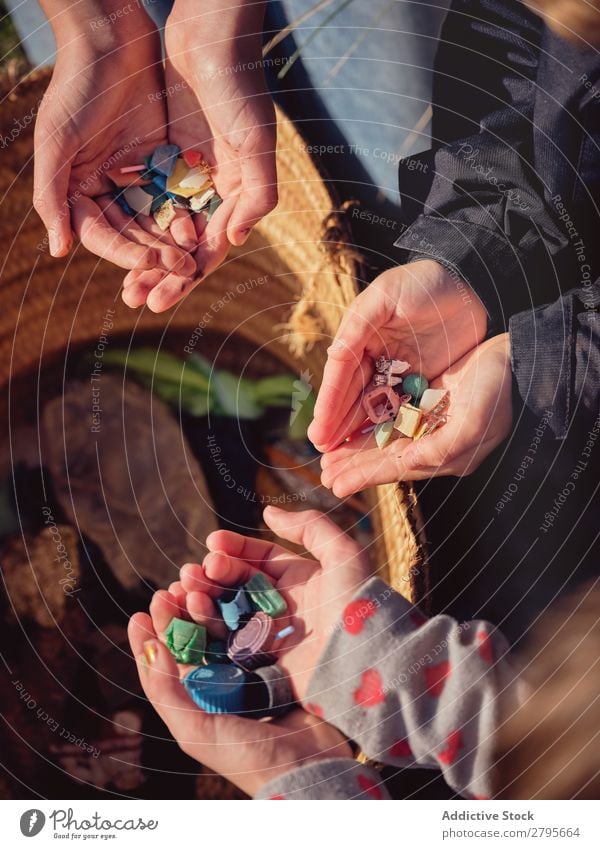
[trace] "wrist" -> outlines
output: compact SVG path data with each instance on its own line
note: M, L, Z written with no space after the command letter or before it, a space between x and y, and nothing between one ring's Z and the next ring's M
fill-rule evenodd
M124 4L122 0L87 0L74 4L67 4L53 0L45 0L42 4L54 32L58 52L73 51L92 59L117 54L124 59L133 57L138 54L151 37L157 37L156 28L139 0L131 0Z
M165 36L167 41L177 40L177 64L191 63L209 65L235 59L238 63L246 60L259 61L262 55L262 38L264 22L265 3L248 0L213 0L209 3L199 3L195 0L176 0L166 22Z

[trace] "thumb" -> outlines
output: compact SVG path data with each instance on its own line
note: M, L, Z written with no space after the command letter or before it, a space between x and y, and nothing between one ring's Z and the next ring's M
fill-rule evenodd
M345 568L358 566L361 572L366 562L360 546L331 520L318 510L310 510L295 512L290 512L269 505L264 512L264 520L271 530L282 538L301 546L319 562L323 569Z
M411 476L410 472L421 472L426 469L429 477L435 474L452 474L452 463L463 451L462 441L460 432L456 432L447 422L434 432L413 442L402 452L401 459L408 472L405 477L410 480Z
M68 193L73 155L69 150L64 138L55 131L51 131L42 114L36 123L34 138L35 153L34 160L34 182L33 205L47 230L50 255L57 257L65 256L69 251L73 241L68 200Z

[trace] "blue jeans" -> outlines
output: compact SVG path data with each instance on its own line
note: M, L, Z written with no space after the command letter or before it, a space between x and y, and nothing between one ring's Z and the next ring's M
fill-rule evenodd
M335 0L294 28L292 36L282 44L283 61L299 47L301 59L289 68L283 79L277 79L278 67L269 77L275 95L312 145L326 149L322 155L326 169L334 178L341 196L352 195L370 203L386 201L398 202L398 158L427 149L430 143L428 114L431 97L432 70L438 35L449 0L441 0L438 6L395 0ZM294 22L315 5L315 0L272 0L267 9L267 30L278 31L289 21Z

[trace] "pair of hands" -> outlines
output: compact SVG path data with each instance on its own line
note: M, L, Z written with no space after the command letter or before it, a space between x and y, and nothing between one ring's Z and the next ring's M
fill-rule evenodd
M173 616L188 618L205 626L213 637L224 637L227 631L214 602L226 588L246 582L257 570L267 575L287 601L288 611L280 620L282 628L291 623L296 630L280 643L277 662L290 678L295 699L304 701L314 669L347 604L370 575L368 560L358 545L323 514L313 511L290 513L272 506L264 510L264 520L277 536L302 546L312 557L300 556L272 543L222 530L214 532L206 539L209 552L202 564L184 564L178 581L153 596L149 615L140 612L131 618L128 635L144 692L184 752L235 783L249 795L256 795L265 783L312 759L352 756L348 743L338 730L299 707L277 720L261 721L234 716L211 715L197 709L180 682L190 667L178 667L165 645L164 632Z
M322 483L341 498L373 485L447 475L464 476L474 471L487 455L509 435L512 424L512 387L509 340L507 332L485 341L488 317L481 301L470 287L435 261L421 260L383 272L347 309L329 352L313 420L307 435L322 453ZM430 435L419 440L400 439L389 443L383 450L378 449L372 433L343 444L344 437L358 428L366 416L361 403L362 391L372 378L375 359L381 354L411 362L412 370L424 373L433 388L443 387L451 392L447 423Z
M225 259L230 245L243 245L253 225L276 206L275 115L261 67L261 39L264 3L240 3L237 7L220 0L199 4L190 0L177 0L165 26L165 64L157 30L140 4L126 7L118 0L81 0L76 4L65 4L58 0L42 1L57 40L57 58L51 83L38 111L35 132L34 205L47 229L50 254L61 258L70 251L74 233L89 250L127 270L122 299L133 308L144 304L157 313L170 308ZM207 225L205 215L191 215L180 209L170 231L163 233L149 216L127 217L111 196L122 166L140 163L158 145L168 141L200 152L210 165L217 192L224 200Z

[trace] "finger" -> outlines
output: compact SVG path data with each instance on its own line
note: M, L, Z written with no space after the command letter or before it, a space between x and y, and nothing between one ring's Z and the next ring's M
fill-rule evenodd
M195 251L198 245L198 238L194 221L192 215L184 209L175 209L175 217L170 226L169 231L175 242L187 251L191 252Z
M368 452L376 451L375 457L384 455L387 459L388 454L401 453L413 441L407 438L398 438L389 443L382 449L378 449L374 436L374 432L372 431L352 439L349 443L344 443L333 451L329 451L321 457L321 466L323 473L332 473L336 466L345 464L354 458L357 462ZM322 473L321 480L325 486L324 477Z
M309 431L310 438L317 446L328 441L339 417L339 407L346 397L358 363L362 363L367 345L372 349L381 349L381 353L388 354L384 341L380 336L381 329L394 313L397 305L392 297L386 293L384 279L380 287L375 282L359 295L345 312L334 340L328 351L328 358L325 368L321 387L315 407L314 421Z
M200 741L210 744L213 740L213 717L199 710L188 695L181 684L178 666L168 649L159 641L153 628L151 617L142 613L137 613L129 620L128 635L132 651L136 660L138 672L144 692L179 744L185 750L186 743Z
M195 255L197 264L198 274L204 277L211 273L222 263L227 256L230 246L227 236L227 230L229 219L235 206L236 201L234 197L224 199L205 227L200 237L199 245ZM206 220L206 214L195 215L196 219Z
M356 354L350 349L339 345L335 340L328 350L328 355L315 407L314 418L308 430L308 437L319 450L325 450L334 443L340 432L340 423L359 400L373 373L373 360L365 356L363 350ZM374 331L369 330L369 338ZM365 346L369 340L365 338Z
M184 611L186 610L186 592L181 582L179 581L175 581L168 587L168 591L175 599L181 610Z
M341 566L351 566L361 555L361 547L320 511L313 510L290 512L269 505L264 511L263 516L266 523L278 536L304 547L324 569L337 568Z
M149 293L146 300L146 304L151 311L155 313L162 313L171 308L188 294L201 280L181 276L177 274L168 274Z
M402 447L401 443L406 444L405 440L398 440L380 450L371 437L368 444L345 456L322 473L322 484L330 489L339 498L343 498L372 486L396 482L402 479L406 472L405 468L402 463Z
M165 270L178 273L184 276L193 274L195 270L195 263L189 252L176 246L167 233L163 235L151 217L141 215L134 219L127 215L123 211L113 199L108 197L101 197L96 200L106 219L119 233L137 244L151 247L158 253L159 263Z
M149 294L152 290L166 276L166 272L162 269L158 268L156 269L139 271L135 269L127 274L123 282L124 287L121 294L123 302L131 308L137 308L146 303Z
M362 389L359 397L352 405L346 414L339 420L339 424L331 434L330 438L324 445L314 446L326 456L344 443L345 438L353 434L364 423L364 428L369 427L370 422L365 423L366 415L362 402ZM360 438L355 436L354 439Z
M68 204L68 195L71 165L73 157L63 139L54 132L49 132L46 128L44 117L40 115L35 125L34 138L35 149L33 205L47 230L49 250L52 256L59 257L65 256L71 248L73 240L71 225L71 216Z
M155 632L164 643L165 639L164 633L173 618L187 618L186 609L180 605L176 597L168 591L164 590L160 590L153 594L149 610Z
M154 249L136 244L119 233L105 218L96 202L82 195L72 207L73 223L74 229L84 246L90 251L100 257L106 259L123 268L129 269L138 268L154 268L158 263L158 257Z
M187 610L193 621L206 628L210 635L218 639L226 639L229 632L214 602L206 593L200 592L191 592L187 594Z
M247 239L253 226L276 207L278 199L276 161L275 153L276 139L274 117L271 106L269 110L272 117L270 126L263 120L254 122L253 126L248 129L244 142L238 153L241 175L241 190L228 223L227 233L230 244L241 246Z
M205 543L210 551L220 551L234 558L241 558L260 571L263 571L275 579L279 579L288 566L290 558L299 559L293 553L281 546L270 541L249 537L231 531L219 530L210 534Z
M210 580L207 576L203 565L192 563L187 563L182 566L180 572L180 578L182 585L187 593L198 591L204 593L213 598L217 598L223 593L223 586Z
M216 551L207 554L204 560L204 566L206 574L212 581L222 589L246 583L257 569L251 566L247 561L236 557L232 557L224 552Z

